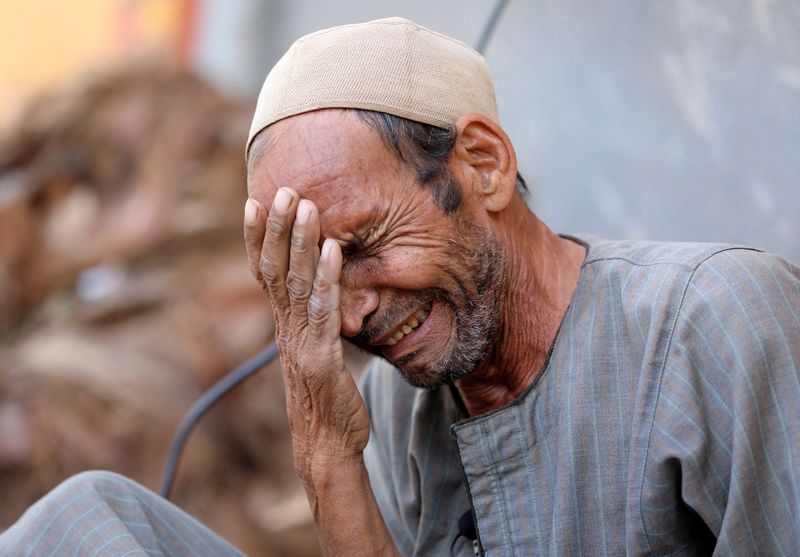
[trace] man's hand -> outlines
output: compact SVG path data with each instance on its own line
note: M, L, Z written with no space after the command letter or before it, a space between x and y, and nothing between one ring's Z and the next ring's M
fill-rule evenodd
M342 251L335 241L327 238L319 251L320 225L317 207L310 200L301 200L292 189L280 188L268 214L257 201L249 199L245 208L245 237L251 270L268 294L273 307L277 342L281 358L296 469L304 484L319 532L324 555L398 555L395 546L383 520L371 489L362 456L369 437L369 422L365 406L352 377L344 364L340 327L339 283L342 270Z
M326 470L353 460L359 461L369 436L368 415L354 381L344 363L340 327L339 283L342 267L341 247L334 240L326 239L320 251L320 223L317 207L309 200L300 200L296 191L281 187L268 214L257 201L249 199L245 208L245 238L251 271L268 294L274 311L277 344L279 349L286 391L287 411L292 433L295 464L302 480L308 485L317 470Z

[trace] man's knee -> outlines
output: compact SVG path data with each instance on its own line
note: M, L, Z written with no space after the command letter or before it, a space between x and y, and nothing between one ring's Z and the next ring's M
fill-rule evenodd
M146 492L145 488L118 474L102 471L92 471L78 474L67 479L32 506L25 513L15 524L0 536L0 555L57 555L68 547L74 548L91 547L96 523L108 517L118 520L119 510L113 507L124 506L134 509L138 505L139 493ZM133 536L127 536L128 541L120 539L120 543L129 543Z
M115 507L120 501L137 501L142 494L148 492L145 488L132 480L116 473L105 471L89 471L79 473L65 480L31 506L12 528L18 530L37 530L45 527L58 528L59 523L74 520L73 515L76 509L83 508Z
M100 470L92 470L78 473L65 480L55 488L45 498L71 499L77 496L83 496L94 493L99 496L114 495L123 496L145 491L144 487L130 479L117 473Z

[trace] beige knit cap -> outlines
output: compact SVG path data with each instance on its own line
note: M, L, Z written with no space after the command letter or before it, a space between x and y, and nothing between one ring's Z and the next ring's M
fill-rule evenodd
M247 141L247 151L256 133L275 122L290 116L323 108L359 108L383 112L446 129L463 113L475 112L499 122L492 79L485 61L481 55L462 42L429 30L403 18L393 17L368 22L325 29L305 36L295 42L268 74L261 90Z

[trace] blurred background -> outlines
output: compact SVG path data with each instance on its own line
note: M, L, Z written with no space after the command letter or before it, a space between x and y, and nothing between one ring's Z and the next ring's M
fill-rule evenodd
M240 0L74 0L70 2L0 0L0 502L0 530L13 522L31 503L70 474L90 468L114 469L156 489L169 439L183 412L205 388L269 341L273 329L269 308L248 272L241 237L241 212L245 197L243 147L254 101L266 72L297 36L325 27L398 14L474 45L494 4L485 0L404 1ZM485 53L495 78L502 123L516 146L521 171L531 186L529 204L553 229L619 238L732 242L758 247L800 262L800 4L791 0L637 2L633 0L511 0ZM319 554L304 495L293 471L279 370L274 365L228 396L203 422L186 449L172 498L252 556Z

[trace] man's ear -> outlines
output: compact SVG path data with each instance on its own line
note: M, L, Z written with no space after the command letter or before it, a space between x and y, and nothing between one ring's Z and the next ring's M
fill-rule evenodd
M471 188L471 193L491 212L499 212L507 206L514 194L517 171L517 164L515 152L509 138L498 124L483 116L475 113L465 113L456 120L457 137L451 161L459 166L458 170L465 181L465 186Z

